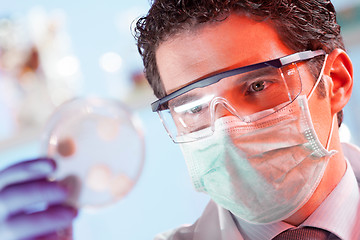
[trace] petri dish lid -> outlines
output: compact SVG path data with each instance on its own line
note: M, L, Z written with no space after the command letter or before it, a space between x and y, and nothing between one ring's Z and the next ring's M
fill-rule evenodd
M74 192L69 202L78 207L97 208L117 202L128 194L140 177L144 165L145 149L143 129L140 119L124 104L117 100L93 97L89 98L77 98L66 102L57 108L50 117L45 127L42 144L42 153L54 159L57 164L57 169L51 178L61 181L66 181L73 186Z

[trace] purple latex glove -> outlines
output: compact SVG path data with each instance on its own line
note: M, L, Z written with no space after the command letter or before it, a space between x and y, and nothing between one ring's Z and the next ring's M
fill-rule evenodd
M70 194L69 184L65 184L54 181L49 181L47 178L56 168L55 162L51 159L41 158L27 161L16 164L5 169L0 172L0 240L7 240L32 239L70 239L59 236L59 232L64 232L64 229L71 228L72 220L77 216L77 211L73 208L66 205L65 203Z

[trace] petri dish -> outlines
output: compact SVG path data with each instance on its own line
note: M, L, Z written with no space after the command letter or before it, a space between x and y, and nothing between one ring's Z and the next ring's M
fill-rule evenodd
M50 117L45 127L42 143L42 153L54 159L57 164L57 168L51 179L61 181L70 186L72 195L68 202L76 207L95 208L103 207L117 202L128 194L135 185L141 174L144 164L145 148L142 124L139 118L124 104L116 100L93 97L91 98L77 98L66 102L57 108Z

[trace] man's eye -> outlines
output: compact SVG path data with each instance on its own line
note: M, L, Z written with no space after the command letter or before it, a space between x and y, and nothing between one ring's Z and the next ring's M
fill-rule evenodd
M249 92L258 92L264 90L266 86L265 81L255 81L257 82L253 82L249 87Z

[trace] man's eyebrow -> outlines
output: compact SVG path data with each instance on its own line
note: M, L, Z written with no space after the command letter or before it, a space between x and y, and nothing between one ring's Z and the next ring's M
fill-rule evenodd
M178 96L180 97L175 98L169 102L169 106L175 109L174 110L174 111L179 112L181 112L197 106L205 103L209 101L213 98L214 94L202 96L198 94L194 93L189 93L189 94Z
M199 95L195 93L188 93L181 95L169 101L169 106L174 107L185 104L194 100L199 99Z

